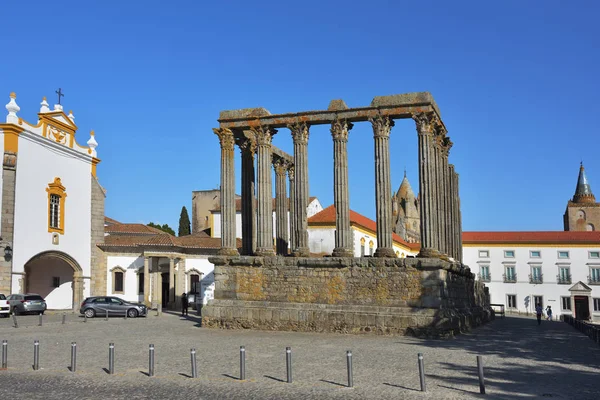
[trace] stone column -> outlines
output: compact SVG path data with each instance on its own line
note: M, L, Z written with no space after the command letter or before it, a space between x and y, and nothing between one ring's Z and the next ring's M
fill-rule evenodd
M144 297L144 303L146 306L150 306L150 274L149 269L150 257L144 257L144 265L143 269L144 279L143 285Z
M175 295L175 306L178 311L181 307L181 297L180 295L186 291L184 279L185 279L185 259L180 258L176 265L177 270L176 274L177 278L176 290Z
M159 272L158 263L159 259L153 256L152 261L152 266L151 264L152 271L151 273L152 285L151 302L152 308L157 308L159 301L159 295L160 291L159 284L159 278L158 280Z
M221 213L221 248L218 253L222 255L235 256L239 255L236 244L236 228L235 189L234 139L234 136L231 130L226 128L214 128L213 131L219 137L221 148L221 195L220 199Z
M81 271L75 271L73 275L73 310L78 311L81 303L83 300L83 279Z
M352 234L350 220L348 169L347 142L349 130L352 129L353 124L345 120L336 120L332 123L331 130L334 146L334 203L336 211L335 247L332 254L335 257L353 257L354 254L352 242Z
M393 251L392 234L391 173L390 166L389 136L391 129L394 125L394 121L388 117L378 116L368 119L372 124L374 134L375 154L375 182L377 237L377 248L374 255L376 257L397 257Z
M444 135L442 141L442 157L443 155L442 164L442 168L444 191L443 189L444 212L443 219L444 217L444 246L446 254L454 258L452 243L452 221L451 217L452 213L451 207L452 197L448 164L449 154L451 148L453 144L449 137L446 136L444 131Z
M442 230L442 225L440 216L441 212L440 199L441 195L440 178L439 172L440 170L440 149L439 138L434 129L433 144L432 148L434 161L433 166L433 174L434 178L433 182L434 188L434 225L434 247L439 253L443 253L441 238L440 234Z
M288 215L286 181L286 177L289 163L285 159L277 157L277 159L274 158L273 167L274 165L276 180L275 188L276 198L276 249L278 255L287 255L288 251L289 238L288 233Z
M297 248L297 241L296 236L297 232L296 225L295 202L295 172L294 165L290 165L288 169L289 185L289 228L290 244L290 248L293 252L293 249Z
M169 296L168 300L169 304L169 308L172 309L175 305L175 296L176 298L175 291L175 260L172 256L169 259Z
M304 122L298 122L298 123L287 125L291 132L294 144L295 189L295 203L294 207L295 219L296 240L297 242L292 254L296 257L308 257L310 254L308 243L308 236L307 209L309 198L308 158L307 152L309 135L309 126Z
M450 256L456 260L457 260L456 249L456 236L454 232L455 226L455 215L454 192L454 184L452 176L453 166L452 164L448 164L447 167L448 191L448 195L447 197L449 201L448 210L449 211L448 218L450 222L449 227L449 240Z
M419 113L413 115L416 125L418 136L419 170L420 215L421 249L419 255L421 257L435 257L438 253L435 249L435 228L434 224L435 216L435 183L433 149L434 115L426 113Z
M272 173L271 169L272 157L272 150L271 145L272 141L272 137L277 131L268 127L260 126L252 129L255 135L257 142L257 163L258 169L257 173L258 189L257 238L257 242L256 255L263 256L271 256L275 255L273 248L273 218L272 195Z
M460 203L459 184L459 174L455 172L455 177L456 187L455 191L456 197L457 224L457 233L458 247L457 252L458 260L462 263L463 259L462 236L462 219Z
M255 181L254 158L256 150L256 140L252 132L244 132L245 137L240 139L238 142L241 152L242 162L241 206L242 230L242 253L245 255L253 255L256 249L256 216L255 193Z

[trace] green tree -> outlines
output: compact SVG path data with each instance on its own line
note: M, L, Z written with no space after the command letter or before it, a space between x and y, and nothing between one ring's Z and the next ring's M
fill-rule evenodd
M151 222L147 224L147 226L156 228L172 235L175 236L175 231L170 227L166 224L161 225Z
M179 225L178 236L183 236L190 235L191 233L191 225L189 217L188 212L185 206L183 206L181 212L179 221Z

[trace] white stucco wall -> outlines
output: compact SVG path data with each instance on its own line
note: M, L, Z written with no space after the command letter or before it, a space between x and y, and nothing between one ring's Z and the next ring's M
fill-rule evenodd
M19 136L19 149L17 161L13 255L13 272L24 272L24 266L31 258L44 251L56 251L65 253L74 258L82 269L84 276L90 276L91 244L91 165L73 150L63 145L57 144L47 139L24 131ZM52 233L48 233L48 194L45 189L54 181L55 177L59 177L67 195L65 204L64 225L64 234L59 234L59 245L52 245ZM13 291L18 290L18 286L13 286Z
M143 273L144 257L134 255L130 256L113 256L109 255L107 258L107 295L110 295L118 297L128 301L139 302L144 301L144 294L139 295L138 279L138 272L139 268ZM123 293L114 293L113 276L113 268L121 266L126 272L124 276L124 289Z
M522 246L506 245L502 246L470 245L463 245L463 262L468 265L474 274L480 274L482 264L489 266L491 281L485 283L489 288L492 303L503 304L507 307L507 295L516 295L517 311L523 313L531 313L535 311L534 296L542 296L543 307L550 305L555 316L562 314L572 314L572 311L561 310L561 297L571 297L569 289L580 281L592 288L592 298L600 298L600 286L587 284L590 273L590 265L600 266L600 259L589 259L589 251L600 251L600 247L550 246ZM570 266L571 284L557 284L557 277L559 271L559 266ZM541 266L542 270L543 284L531 284L529 278L533 264ZM503 278L505 271L505 266L515 264L517 283L504 283ZM558 251L569 251L569 259L558 259ZM515 258L505 258L504 250L514 251ZM530 257L530 251L541 251L541 258ZM593 299L590 310L595 319L600 319L600 312L593 312ZM479 257L479 250L489 252L489 258ZM571 310L574 310L574 304L571 300Z

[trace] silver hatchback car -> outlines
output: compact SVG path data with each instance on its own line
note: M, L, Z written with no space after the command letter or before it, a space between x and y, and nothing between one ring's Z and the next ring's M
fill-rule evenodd
M138 303L128 302L117 297L106 296L87 297L82 303L80 309L80 313L85 315L85 317L90 318L97 316L102 317L106 315L111 316L126 316L130 318L147 315L147 308L144 304Z
M39 294L31 293L25 294L11 294L7 299L10 310L14 315L26 314L31 313L38 314L42 314L46 311L47 307L46 301Z

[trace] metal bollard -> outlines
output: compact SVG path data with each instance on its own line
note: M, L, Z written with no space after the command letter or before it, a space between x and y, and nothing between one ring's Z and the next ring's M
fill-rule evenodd
M114 374L114 359L115 355L114 348L114 343L109 343L109 374Z
M108 309L105 309L105 321L108 321Z
M426 392L426 386L424 370L424 366L423 355L422 353L418 353L418 365L420 381L421 390L422 392Z
M478 355L477 358L477 363L479 379L480 392L481 394L485 394L485 385L484 380L483 365L482 356Z
M84 323L88 322L87 321L87 317L85 313L84 314Z
M39 322L38 326L42 326L43 322L43 315L41 314L39 314Z
M124 319L127 320L128 316L128 310L125 311Z
M352 353L351 351L347 351L347 362L348 382L348 387L353 387L353 380L352 361Z
M76 351L77 347L76 346L76 342L72 342L71 345L71 372L76 372Z
M154 357L155 349L153 344L150 344L149 347L149 371L148 375L151 377L155 376L154 375L154 371L155 359Z
M162 315L162 304L158 304L157 307L157 314L158 316Z
M246 371L245 370L245 348L244 346L240 346L240 380L245 380Z
M196 350L197 349L193 348L191 350L191 370L192 378L197 378L197 369L196 354Z
M13 319L14 327L17 328L18 328L18 323L17 318L15 314L13 314Z
M286 361L287 379L287 383L292 383L292 368L291 347L286 347Z
M34 370L38 370L39 368L39 340L35 340L34 343L34 359L33 368Z
M2 343L2 369L7 369L7 347L8 345L7 340L3 340Z
M62 324L65 324L66 322L66 315L67 314L63 313L62 320Z

